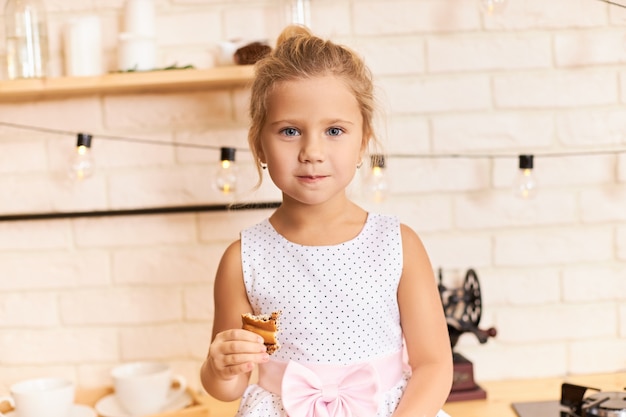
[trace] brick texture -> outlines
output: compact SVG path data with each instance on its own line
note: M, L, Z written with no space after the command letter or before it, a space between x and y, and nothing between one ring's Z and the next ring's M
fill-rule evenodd
M626 11L597 1L545 0L510 1L502 15L484 16L474 1L460 0L311 0L312 30L352 48L362 55L374 74L379 108L376 123L380 144L369 151L386 153L391 195L385 202L375 204L363 190L367 159L348 192L368 210L395 214L420 234L436 272L441 267L447 286L461 286L466 269L475 268L482 286L482 327L496 326L499 335L482 345L471 335L463 335L455 349L474 362L477 381L626 371L626 133L626 79L623 29ZM148 359L168 362L194 386L199 386L198 371L210 342L214 310L213 280L221 254L243 228L267 217L272 210L232 210L197 213L0 222L0 393L15 381L42 375L65 376L88 388L111 384L110 369L121 362ZM0 125L0 215L279 200L281 196L265 172L261 188L255 191L256 174L251 154L247 152L248 88L217 89L0 102L0 121L62 130L69 133L43 133ZM236 39L274 41L286 19L277 1L233 2L202 0L158 0L157 5L158 65L192 64L201 69L216 65L220 42ZM115 70L123 0L48 0L52 76L63 75L62 30L67 20L80 13L97 13L103 26L103 53L108 70ZM241 176L241 190L234 196L222 196L211 184L221 146L236 146ZM95 176L78 184L67 178L68 159L76 141L75 131L94 134ZM513 195L520 153L534 154L538 192L535 199L521 200ZM111 135L158 142L162 145L106 140Z

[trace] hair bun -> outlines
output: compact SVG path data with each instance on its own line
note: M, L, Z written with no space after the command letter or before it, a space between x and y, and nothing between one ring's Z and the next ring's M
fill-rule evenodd
M285 42L289 39L294 37L307 36L305 37L312 36L312 32L306 27L301 25L296 25L292 24L284 28L280 35L279 35L277 39L276 44L278 46Z

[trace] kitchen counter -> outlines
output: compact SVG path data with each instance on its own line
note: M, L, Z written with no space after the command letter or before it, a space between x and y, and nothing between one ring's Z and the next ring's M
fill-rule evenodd
M584 375L561 378L532 379L504 381L487 381L478 384L487 392L487 399L466 401L452 402L445 404L444 410L453 417L517 417L510 404L514 402L528 402L550 400L558 400L560 396L561 384L565 382L597 388L603 391L620 391L626 388L626 372L612 374ZM170 415L194 417L198 416L215 417L234 417L239 402L224 403L207 395L201 394L198 398L208 411L204 411L191 414L182 412L169 414ZM80 390L77 396L77 402L92 405L103 394L103 390Z
M481 387L487 391L487 399L455 402L446 403L444 410L453 417L518 417L511 407L511 402L524 402L550 400L560 400L561 384L565 382L597 388L603 391L620 391L626 387L626 372L620 373L596 375L574 376L563 378L533 379L505 381L495 381L480 383ZM238 403L223 403L204 395L203 400L209 407L211 417L234 417Z
M479 384L487 393L487 399L447 403L444 407L445 411L453 417L518 417L510 405L514 402L529 402L549 400L559 400L561 393L561 383L566 382L600 389L604 391L622 391L626 386L626 372L612 374L590 375L571 376L563 378L533 379L521 380L484 382Z

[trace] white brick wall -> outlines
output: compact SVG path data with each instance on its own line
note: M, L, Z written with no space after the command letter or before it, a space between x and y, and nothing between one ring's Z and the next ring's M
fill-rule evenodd
M362 199L357 182L351 192L368 209L395 214L420 233L436 269L443 268L445 284L458 287L467 268L476 268L483 290L482 327L496 326L499 335L482 346L470 335L463 335L456 349L474 362L477 380L558 376L574 373L612 372L626 369L626 154L600 154L600 150L626 148L626 45L626 10L591 0L511 0L502 16L483 17L472 0L312 0L312 29L351 46L364 56L374 74L383 116L377 126L386 151L394 155L388 161L393 197L379 206ZM198 385L198 368L209 344L213 311L212 280L221 254L242 228L266 217L272 210L0 222L0 393L13 381L44 374L73 377L83 386L110 385L109 368L120 362L139 359L167 360L194 385ZM93 133L97 174L87 182L74 185L65 179L67 160L75 139L72 135L36 133L0 126L0 214L228 202L210 187L218 153L214 150L108 141L98 135L128 136L164 142L246 147L247 92L246 88L157 94L111 95L0 103L0 121ZM159 65L192 64L202 68L214 65L217 43L230 39L274 39L283 20L276 0L229 2L206 0L157 0ZM50 12L50 39L54 75L62 74L61 29L71 15L96 12L103 19L105 60L113 71L123 0L45 0ZM517 153L534 153L539 190L536 200L522 201L512 197L511 185L517 173ZM258 192L242 192L239 199L276 201L279 195L267 180ZM506 155L494 158L399 158L399 154L441 154ZM250 153L238 152L245 186L255 183Z

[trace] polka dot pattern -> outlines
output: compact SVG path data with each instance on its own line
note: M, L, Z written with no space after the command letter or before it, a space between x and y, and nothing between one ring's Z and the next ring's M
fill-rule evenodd
M256 314L281 310L279 341L282 348L273 355L278 360L292 360L304 363L326 363L349 364L396 352L402 348L402 337L397 299L397 289L402 269L402 254L399 221L394 217L370 214L361 232L354 239L337 245L325 246L306 246L293 243L278 234L267 219L259 224L242 232L242 255L244 279L250 302Z
M243 231L241 235L242 266L246 290L255 314L267 314L281 309L279 340L282 347L272 356L274 360L307 363L345 365L367 361L394 353L402 348L402 335L397 297L397 290L403 266L400 221L395 217L370 213L362 230L354 239L337 245L321 246L309 246L296 244L287 240L274 229L268 219ZM254 384L249 386L243 395L237 417L286 417L280 397ZM389 417L397 407L410 376L406 375L396 386L381 395L377 417ZM441 411L438 417L448 416Z

